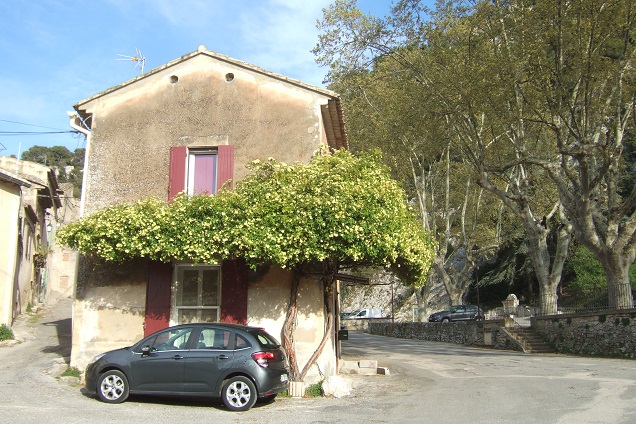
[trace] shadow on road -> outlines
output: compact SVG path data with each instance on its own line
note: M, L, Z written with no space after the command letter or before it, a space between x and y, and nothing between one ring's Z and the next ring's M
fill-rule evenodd
M40 350L44 353L55 353L62 357L68 365L70 361L71 350L72 318L66 318L61 320L41 323L43 326L50 327L54 327L55 331L55 339L57 340L57 344L45 346Z

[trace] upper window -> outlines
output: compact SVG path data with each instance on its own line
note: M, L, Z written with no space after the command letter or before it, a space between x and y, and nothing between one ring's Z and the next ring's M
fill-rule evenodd
M215 194L229 180L233 180L234 158L234 148L230 145L222 145L218 146L189 148L185 146L175 146L170 148L170 162L168 196L170 201L178 194L184 192L191 195L204 193Z
M217 182L218 156L216 150L206 149L189 150L187 168L187 192L189 195L208 194L215 194L217 190Z
M185 324L195 322L219 322L220 298L220 269L218 266L202 265L178 265L177 267L174 296L174 305L172 319L176 324Z

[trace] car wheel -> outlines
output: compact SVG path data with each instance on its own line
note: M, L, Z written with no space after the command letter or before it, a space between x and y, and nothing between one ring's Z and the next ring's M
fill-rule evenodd
M128 398L129 392L129 387L127 378L121 371L115 370L111 370L102 374L99 378L97 384L97 392L98 396L103 402L116 404L124 401Z
M227 408L233 411L247 411L255 404L257 395L255 386L249 378L242 376L237 376L228 380L223 387L222 394L222 398L223 402Z
M443 318L442 321L443 323L447 323L450 322L450 319L447 317Z

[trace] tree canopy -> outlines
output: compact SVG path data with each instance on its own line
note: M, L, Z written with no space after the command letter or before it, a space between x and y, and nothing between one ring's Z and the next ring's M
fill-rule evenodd
M579 1L529 0L502 1L440 0L432 11L422 1L404 0L396 2L389 16L380 19L362 14L353 0L335 0L318 26L322 32L316 52L319 62L332 67L329 75L332 81L370 72L382 61L393 61L395 78L406 74L419 89L420 104L424 104L434 125L440 124L467 163L481 186L497 196L523 225L530 244L529 254L543 290L546 314L556 310L556 292L571 233L598 258L606 272L610 290L609 305L619 308L632 307L628 270L636 255L636 191L633 184L633 170L625 156L632 150L636 93L634 62L636 55L634 1L583 0ZM545 244L551 232L558 235L557 255L551 256Z
M433 254L433 245L429 234L419 225L402 189L376 155L366 154L357 157L346 151L339 151L332 154L316 156L310 164L287 165L271 159L266 162L252 161L252 174L237 183L234 190L223 190L216 195L178 196L171 205L160 199L150 198L131 204L118 204L105 208L61 229L58 233L61 242L86 254L117 262L139 257L167 262L173 259L207 263L230 258L244 258L252 268L262 264L277 264L286 268L294 268L311 262L330 262L340 269L358 265L379 265L392 269L402 278L415 285L423 285Z

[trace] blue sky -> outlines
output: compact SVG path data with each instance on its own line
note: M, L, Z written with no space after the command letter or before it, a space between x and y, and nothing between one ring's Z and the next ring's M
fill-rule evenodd
M201 43L211 50L320 87L327 70L317 65L311 52L317 41L316 21L322 17L322 9L328 7L332 0L17 0L0 0L0 156L19 155L33 145L53 146L62 145L71 150L84 146L84 138L69 134L25 135L6 135L6 132L43 132L70 131L66 111L72 110L73 104L137 76L140 72L133 62L119 60L121 55L133 56L138 48L146 59L146 71L196 50ZM359 0L358 5L362 11L376 15L388 14L391 0Z

